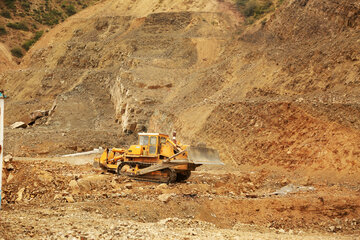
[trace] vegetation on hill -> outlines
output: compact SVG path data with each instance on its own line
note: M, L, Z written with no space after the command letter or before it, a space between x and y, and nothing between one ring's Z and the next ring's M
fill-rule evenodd
M236 3L239 9L245 18L245 23L248 24L252 24L255 20L259 19L264 16L264 15L273 11L285 1L283 0L236 0Z
M14 23L9 23L8 22L7 27L12 28L18 30L29 31L29 29L26 24L27 23L21 22L16 22Z
M0 36L3 35L5 35L7 32L4 26L0 26Z
M36 32L33 38L29 40L26 41L22 46L27 52L33 44L34 45L39 39L40 39L43 34L43 31L39 31L37 32Z
M11 49L11 51L12 55L18 58L19 58L23 57L23 53L21 49L19 48L15 48Z
M73 15L79 11L98 1L99 0L81 0L77 1L73 0L36 0L32 1L28 0L4 0L0 2L0 40L7 45L13 55L18 58L22 58L23 54L21 47L27 51L42 35L44 31L63 21L68 17Z

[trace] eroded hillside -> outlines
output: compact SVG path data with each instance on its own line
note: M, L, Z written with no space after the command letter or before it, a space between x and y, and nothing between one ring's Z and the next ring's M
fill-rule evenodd
M1 81L11 98L7 102L7 125L19 120L36 110L52 110L50 115L28 128L8 131L10 151L18 154L41 153L52 153L110 145L123 145L133 141L135 133L141 131L160 131L169 133L176 128L182 141L194 144L202 142L219 149L224 162L230 165L276 163L292 169L301 166L319 169L334 168L354 172L358 171L359 121L358 93L359 89L359 7L358 3L338 0L328 1L286 1L273 13L251 26L242 27L241 16L229 2L207 1L160 1L154 1L130 2L106 1L85 10L67 20L44 36L25 57L20 70L3 73ZM50 134L53 141L47 141Z
M216 61L235 27L236 23L232 22L228 15L220 11L217 1L205 3L197 2L185 4L181 2L172 6L174 12L166 13L155 11L163 11L155 3L139 2L134 5L129 2L129 9L121 9L124 5L117 2L108 1L88 9L69 19L44 36L30 51L22 63L22 70L4 74L2 81L6 84L12 83L8 93L11 97L7 103L13 113L6 120L8 124L26 117L30 112L41 109L46 110L54 109L43 125L27 130L32 133L11 144L15 153L25 147L27 151L38 152L38 146L42 146L50 133L55 141L44 152L53 152L53 144L61 148L81 146L80 148L89 148L99 145L122 145L121 136L134 132L147 130L149 120L155 109L177 93L169 95L169 91L177 88L187 81L178 77L189 75L192 70L201 71L201 67ZM61 136L71 132L73 137L75 132L81 132L72 141ZM24 146L35 134L38 142L30 147ZM144 17L135 9L142 8ZM194 12L200 9L204 9L210 12ZM211 51L207 50L206 45L212 46ZM13 134L23 134L22 130ZM168 6L164 1L163 6Z
M245 9L252 4L270 2L266 0L244 0L240 11L231 0L122 0L105 0L76 14L43 35L24 57L17 68L0 72L0 85L7 94L5 114L5 154L12 153L4 159L2 201L3 209L0 215L0 238L93 239L133 238L180 239L237 238L254 239L358 239L360 220L359 158L360 152L359 89L360 65L360 5L359 1L335 0L277 0L273 11L264 11L261 16L246 16ZM185 144L204 145L218 149L225 166L201 166L194 171L188 180L167 185L150 182L142 182L94 168L91 164L95 155L66 157L57 155L84 151L99 147L122 147L135 143L138 132L170 132L177 130L177 139ZM0 46L0 63L12 57ZM10 125L18 121L24 122L23 128L12 129Z

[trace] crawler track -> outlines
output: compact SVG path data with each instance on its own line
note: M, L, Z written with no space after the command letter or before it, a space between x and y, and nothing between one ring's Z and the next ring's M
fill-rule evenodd
M126 176L132 178L136 180L152 182L161 183L172 183L176 182L177 178L177 174L174 169L168 168L159 171L155 171L147 174L141 175L135 175L134 173L128 172L123 169L130 169L126 167L129 166L134 169L135 168L137 164L139 168L145 168L150 166L153 164L148 164L136 162L122 162L118 167L117 174L119 175Z

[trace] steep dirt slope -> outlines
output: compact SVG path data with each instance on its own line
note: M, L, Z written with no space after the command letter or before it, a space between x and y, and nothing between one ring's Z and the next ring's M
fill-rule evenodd
M0 43L0 72L4 71L15 66L15 64L12 60L12 57L10 51L8 50L4 44Z
M220 149L222 157L229 163L258 165L267 163L279 165L289 169L294 169L299 167L316 170L332 171L357 174L359 170L358 156L359 152L359 96L359 54L360 46L358 38L359 32L359 4L342 1L288 1L265 22L263 21L245 30L236 43L232 42L218 60L218 64L214 64L203 70L203 76L196 75L197 81L186 84L177 98L183 100L178 103L171 101L152 116L151 128L164 131L169 125L181 130L180 134L187 142L204 142L213 147Z
M193 144L202 142L219 149L225 164L235 166L242 164L277 164L289 169L303 167L316 170L340 171L345 174L358 172L359 126L358 114L359 70L359 3L342 0L322 1L286 1L274 14L239 32L239 18L225 2L209 1L153 1L105 1L72 17L48 33L25 57L21 71L5 73L1 80L9 92L7 123L11 123L35 110L56 107L43 124L37 123L30 129L9 132L12 149L20 154L31 151L38 152L45 147L45 152L60 152L64 149L80 149L109 144L120 145L133 139L121 139L122 136L140 131L160 131L169 133L173 129L178 130L180 139ZM46 148L50 134L59 147L54 151L52 143ZM36 135L37 142L29 147L25 142L32 142Z
M64 145L69 145L67 140L62 137L63 133L80 131L85 135L75 135L82 139L77 143L84 147L88 145L93 146L91 139L101 140L97 144L120 144L119 136L102 133L107 131L113 134L130 133L137 131L146 131L148 127L148 120L156 107L165 102L169 91L178 87L185 79L179 79L180 76L190 75L192 69L197 72L205 61L211 63L220 55L236 24L225 14L217 11L217 1L209 1L205 4L200 1L184 4L180 1L172 4L174 13L149 13L159 11L155 1L151 4L147 1L120 3L116 1L106 1L86 10L71 18L51 31L39 41L24 59L22 70L5 73L1 83L8 87L8 111L12 113L6 119L8 124L18 120L37 109L49 110L54 108L44 125L32 130L27 130L29 138L23 137L10 144L15 152L21 151L19 147L36 135L39 146L43 143L50 132L56 141L65 141ZM147 17L136 18L140 13L137 8L142 9ZM125 5L129 7L129 12L119 9ZM203 8L211 12L193 12ZM206 46L212 47L209 52ZM13 134L21 134L22 130ZM36 151L36 145L31 146ZM192 10L184 13L183 10Z
M218 149L225 166L213 168L200 166L186 182L167 185L135 181L96 169L89 164L75 166L52 161L68 161L61 157L52 158L48 156L41 161L30 158L5 162L3 174L3 213L0 218L0 238L104 238L152 236L162 238L185 236L191 238L235 238L239 236L267 239L325 239L356 239L359 234L360 212L359 183L360 126L359 85L359 2L343 0L285 0L279 9L253 25L241 26L242 17L236 13L230 1L106 0L70 18L47 33L25 56L19 69L0 73L0 86L7 91L5 151L16 156L61 154L92 149L99 146L108 147L134 144L137 131L178 132L178 141L193 144L203 143ZM30 124L26 129L10 129L9 125L19 119Z
M316 169L328 168L337 169L351 168L358 172L358 159L359 113L359 53L360 46L358 38L359 30L359 4L342 1L286 1L282 7L272 15L266 23L262 21L244 32L235 43L228 47L221 57L221 64L210 66L206 74L206 86L202 86L203 92L192 86L182 94L183 99L195 92L197 97L202 97L201 101L197 98L190 98L189 105L178 114L168 110L171 103L157 115L153 115L153 128L162 129L162 124L176 117L175 126L188 141L197 138L221 149L224 157L230 162L260 164L267 162L287 166L311 166ZM164 122L158 119L165 114L169 116Z

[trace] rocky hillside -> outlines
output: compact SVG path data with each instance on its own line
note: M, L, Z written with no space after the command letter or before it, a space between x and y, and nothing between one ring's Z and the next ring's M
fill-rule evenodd
M19 1L13 0L0 1L0 71L15 67L17 63L20 63L22 57L44 33L48 31L54 26L62 22L68 17L73 15L97 1L95 0L89 0L75 1L71 0L67 1L43 0L34 0L36 1L23 0Z
M15 154L44 153L56 153L109 145L122 145L134 141L136 131L160 131L169 133L175 128L182 142L194 144L201 142L218 149L224 162L229 166L270 164L277 164L289 169L305 167L317 170L328 169L353 173L359 170L359 110L360 44L359 39L360 5L356 1L336 0L303 0L299 1L285 0L279 8L250 25L243 26L243 17L231 1L157 1L119 1L109 0L97 4L69 18L44 35L25 56L18 70L3 72L0 81L11 97L7 102L7 125L23 119L36 110L50 110L49 115L36 120L35 124L25 129L7 130L8 145L7 150Z
M188 75L193 65L200 70L202 65L206 66L205 61L212 62L221 51L218 47L225 44L235 26L228 15L238 13L225 9L230 14L223 14L216 1L204 3L200 2L184 4L180 1L176 4L167 2L157 5L157 1L142 1L135 3L130 1L125 4L114 1L105 1L70 18L44 36L29 52L24 58L20 70L5 73L2 78L2 83L7 87L11 82L11 87L7 88L10 98L8 102L9 109L12 113L6 120L8 124L26 118L32 111L55 109L42 122L25 130L16 131L12 134L21 134L29 131L29 135L20 137L12 145L14 151L38 152L40 148L45 148L44 153L66 147L73 149L80 145L80 149L109 144L118 145L122 143L119 136L149 129L149 120L156 107L167 101L166 96L169 91L180 86L179 77ZM37 141L34 145L27 147L25 143L36 137ZM164 13L164 7L173 7L173 12ZM205 44L212 46L213 50L208 53ZM53 142L49 145L48 137L51 133ZM209 12L198 12L205 9ZM201 54L202 60L197 56Z

